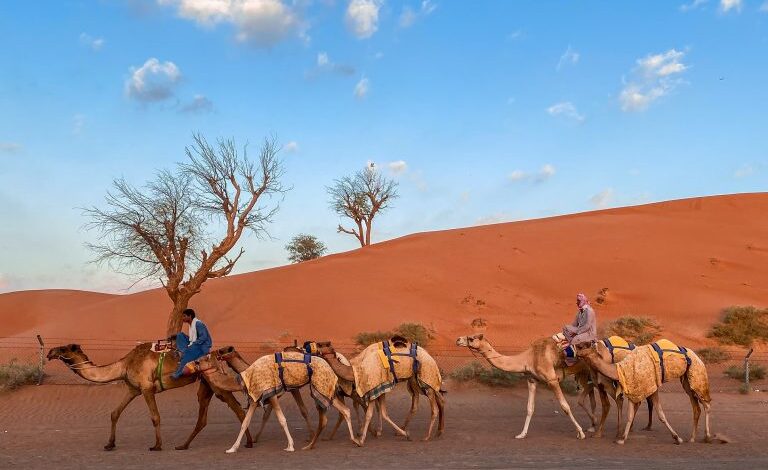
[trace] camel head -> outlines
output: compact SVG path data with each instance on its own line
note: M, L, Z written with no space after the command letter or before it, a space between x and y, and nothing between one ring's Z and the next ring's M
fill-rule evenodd
M68 344L70 345L61 346L50 349L47 355L48 361L59 359L66 363L71 363L78 359L82 359L85 355L81 348L78 344Z
M406 347L408 346L408 342L407 338L404 337L399 335L395 335L390 338L390 341L394 347Z
M238 358L242 359L239 354L233 346L226 346L216 350L214 354L217 360L222 361L228 362L234 358Z
M471 336L464 336L457 338L456 342L456 346L467 347L474 350L479 350L484 341L485 342L483 334L476 334Z
M594 341L588 341L573 345L577 356L582 357L593 357L598 355L597 347L597 343Z
M316 347L318 352L320 356L332 355L336 356L336 352L331 343L331 341L324 341L320 342L316 342Z

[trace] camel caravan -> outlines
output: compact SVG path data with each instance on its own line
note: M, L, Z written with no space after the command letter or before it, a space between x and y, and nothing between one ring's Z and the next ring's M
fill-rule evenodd
M76 343L49 350L48 360L60 360L76 374L88 381L102 383L123 380L127 386L127 394L111 414L111 432L105 450L115 449L117 423L124 409L139 395L143 396L150 413L155 432L155 444L150 450L162 450L160 416L155 397L157 393L198 382L198 416L194 429L178 450L185 450L206 425L209 404L214 395L227 404L241 423L239 433L227 453L236 453L245 436L248 448L258 440L273 411L287 439L286 451L294 452L294 441L278 399L287 391L292 395L310 431L304 450L314 449L327 424L329 409L334 408L339 415L328 439L332 439L343 422L354 445L363 446L369 431L374 437L382 436L384 420L400 435L410 440L409 425L418 408L420 395L429 401L430 419L424 442L443 434L445 423L445 404L443 377L436 361L423 347L401 336L371 344L354 357L348 358L336 351L330 341L310 341L262 356L250 364L232 345L209 352L211 341L206 328L189 309L190 336L183 334L156 342L140 344L117 362L102 366L95 365ZM663 339L647 345L637 346L618 336L597 339L595 315L582 293L576 299L579 311L573 324L564 326L562 333L537 339L522 353L509 356L498 353L482 332L460 337L455 342L500 370L524 374L528 385L527 411L522 431L514 437L520 439L527 437L534 412L537 384L544 384L551 389L562 410L574 427L579 440L587 436L574 415L561 388L561 381L572 375L580 389L577 402L591 420L587 431L600 438L613 400L617 410L616 444L625 444L642 401L648 404L648 421L645 430L651 430L654 410L677 444L684 442L667 420L659 399L659 386L668 381L678 378L691 403L693 423L689 441L695 443L702 407L704 411L704 442L727 439L712 434L710 421L711 399L706 368L695 352ZM399 384L404 384L411 397L411 407L402 426L398 426L388 413L386 398ZM314 428L299 390L307 386L318 413L318 424ZM253 437L250 433L249 426L257 406L264 409L259 430ZM603 407L599 419L596 414L595 390ZM235 396L244 393L246 412ZM345 401L351 399L356 425L352 424L352 413ZM623 416L624 400L629 402L627 416ZM370 426L375 414L379 425ZM194 347L208 344L208 349Z

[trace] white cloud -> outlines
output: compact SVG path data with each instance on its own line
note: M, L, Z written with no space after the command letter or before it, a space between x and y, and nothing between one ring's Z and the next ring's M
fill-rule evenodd
M650 104L674 90L683 81L677 77L687 70L688 66L682 63L685 53L674 49L671 49L665 53L650 55L636 61L637 65L633 72L634 76L632 80L626 82L620 94L619 99L623 111L642 111L648 108Z
M347 76L356 74L355 68L351 66L347 65L334 63L326 52L320 52L317 56L315 69L307 74L310 79L324 72L331 72Z
M20 152L23 148L21 144L16 143L12 142L0 142L0 153L14 154Z
M435 11L438 6L429 0L423 0L418 11L414 10L412 7L408 6L403 7L398 23L401 28L407 28L413 26L418 19L428 16Z
M542 166L542 167L538 172L530 173L519 169L512 172L508 175L508 179L512 182L532 181L536 183L541 183L549 179L555 175L556 169L553 165L548 163Z
M720 0L720 8L722 12L726 13L730 11L735 9L737 12L741 10L742 6L742 0Z
M556 71L560 71L563 66L566 65L571 64L575 65L580 60L580 55L577 51L573 50L571 46L569 45L566 50L561 56L556 67Z
M708 0L692 0L691 3L684 4L680 5L679 9L684 12L686 12L697 9L702 6L708 2Z
M168 61L161 63L157 58L150 58L139 68L131 67L131 77L126 81L125 87L127 96L138 101L146 102L161 101L170 98L173 94L174 88L181 79L181 72L177 66L172 62Z
M519 39L522 39L524 35L525 34L523 30L518 29L507 35L507 40L511 41L515 41Z
M192 101L186 104L181 107L181 112L188 113L204 113L213 111L213 102L209 99L203 95L198 94L194 96Z
M290 141L283 147L285 151L290 153L294 153L298 151L299 147L298 143L295 141Z
M281 0L158 0L158 4L176 7L177 13L180 17L193 21L204 27L212 27L219 23L229 23L234 25L236 29L236 39L241 42L263 47L272 46L294 33L307 41L306 30L307 26L301 19L294 7L288 5Z
M93 50L97 52L101 50L105 42L104 38L97 38L93 37L86 33L81 33L80 38L80 44Z
M768 0L767 0L759 7L759 11L761 12L768 13Z
M402 160L388 162L387 167L392 174L399 175L405 173L407 170L407 166L406 162Z
M579 113L575 106L570 102L561 102L547 108L547 112L552 116L562 116L574 120L578 122L582 122L585 120L585 116Z
M369 91L369 80L366 78L362 78L356 85L354 89L354 96L359 99L362 99L366 97Z
M747 164L738 168L734 173L734 177L737 178L744 178L753 175L755 172L755 168L751 165Z
M86 116L82 114L74 114L72 121L72 133L78 136L82 132L85 126L86 120Z
M612 188L608 188L591 197L589 201L592 204L597 208L604 208L608 206L612 203L614 195L614 191Z
M350 0L345 15L345 21L348 29L359 39L365 39L371 37L378 29L379 12L382 2L378 0Z

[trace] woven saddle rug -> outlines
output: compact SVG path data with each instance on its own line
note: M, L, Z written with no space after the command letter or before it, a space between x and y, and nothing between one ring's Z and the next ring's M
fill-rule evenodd
M667 340L660 340L652 344L639 346L622 360L616 364L620 387L617 387L617 394L622 393L632 402L639 402L656 392L663 382L673 377L680 377L687 373L690 367L690 358L686 352L682 352L675 344ZM654 344L662 351L661 358Z

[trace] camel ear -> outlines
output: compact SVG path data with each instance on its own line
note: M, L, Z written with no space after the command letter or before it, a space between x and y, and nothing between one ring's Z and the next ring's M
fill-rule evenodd
M75 352L79 351L81 349L79 345L77 344L71 344L69 347L70 351Z
M476 339L481 340L485 339L484 338L484 334L481 333L481 334L476 335Z
M227 349L227 352L231 353L235 351L235 348L233 346L229 346Z

